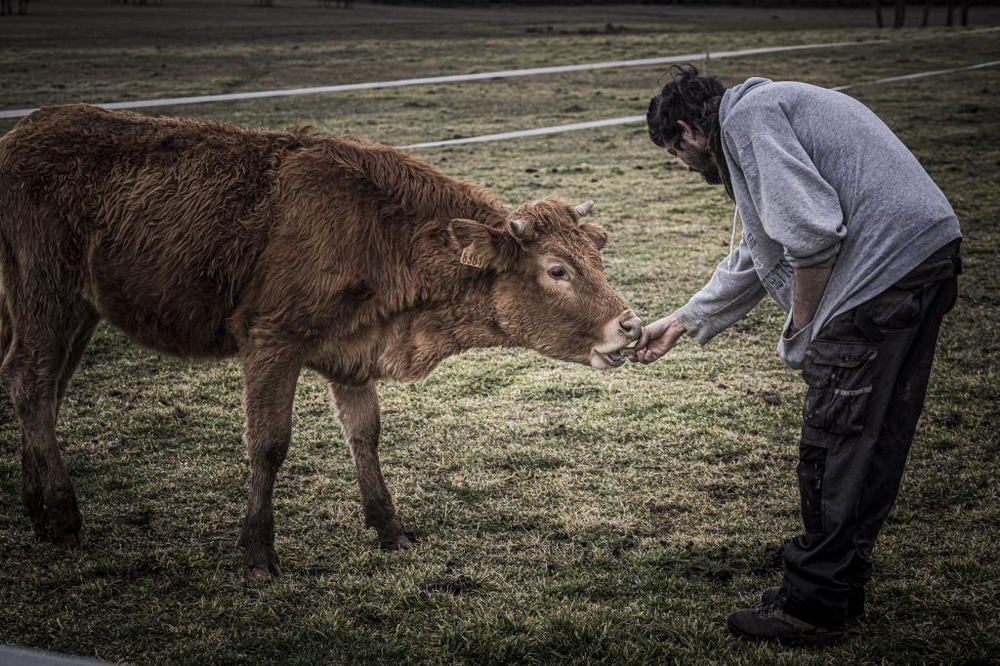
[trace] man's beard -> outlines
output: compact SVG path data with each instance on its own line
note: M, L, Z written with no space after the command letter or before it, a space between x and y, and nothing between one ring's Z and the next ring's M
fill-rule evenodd
M709 168L701 173L702 177L708 184L717 185L723 184L723 179L718 168L713 162Z
M706 182L713 185L719 185L723 184L723 179L717 164L713 156L709 150L692 154L692 164L690 168L701 175Z

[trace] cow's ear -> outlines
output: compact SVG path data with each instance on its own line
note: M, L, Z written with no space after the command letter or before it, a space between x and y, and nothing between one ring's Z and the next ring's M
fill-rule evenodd
M473 220L460 218L451 220L449 227L449 232L453 249L458 253L458 260L462 264L482 269L488 267L502 269L502 248L503 238L499 232L484 224Z
M579 228L590 238L597 248L600 252L605 246L608 239L608 235L603 228L596 224L590 223L585 223Z

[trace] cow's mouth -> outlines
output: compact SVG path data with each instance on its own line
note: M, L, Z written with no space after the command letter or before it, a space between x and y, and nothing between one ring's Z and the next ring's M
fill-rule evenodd
M619 351L614 352L600 353L597 355L611 367L619 367L626 363L626 357Z
M638 319L630 310L625 312L630 319L621 321L616 319L611 321L605 328L605 340L592 348L590 358L590 366L599 369L617 368L625 364L641 335L641 327Z
M590 365L595 368L602 369L616 368L625 364L627 359L626 352L632 345L627 345L616 350L604 351L593 349L590 359Z

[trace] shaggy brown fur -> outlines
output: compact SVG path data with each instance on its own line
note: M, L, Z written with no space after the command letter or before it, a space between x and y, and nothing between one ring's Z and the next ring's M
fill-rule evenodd
M105 318L135 342L164 353L200 357L239 356L244 376L245 440L251 464L251 486L241 541L248 576L279 574L273 542L272 490L291 437L291 413L296 381L303 366L325 376L356 463L366 519L386 548L411 548L380 471L377 448L380 431L377 380L419 381L446 357L474 347L523 346L560 359L602 366L622 362L617 350L639 336L639 322L605 280L599 252L607 237L598 226L578 223L579 210L551 199L509 210L485 189L450 178L411 156L360 139L317 136L303 131L281 133L185 119L159 119L79 105L39 109L0 140L0 351L3 361L0 377L9 391L22 428L24 500L38 535L53 542L78 544L82 521L55 441L55 420L68 383L99 320Z

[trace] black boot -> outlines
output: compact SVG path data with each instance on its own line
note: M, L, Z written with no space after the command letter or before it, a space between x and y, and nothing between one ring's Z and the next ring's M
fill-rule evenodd
M848 593L847 616L847 622L855 622L860 620L864 614L865 606L865 587L859 587L857 588L850 588ZM781 590L780 585L766 589L761 596L761 602L765 604L773 603L778 600Z

